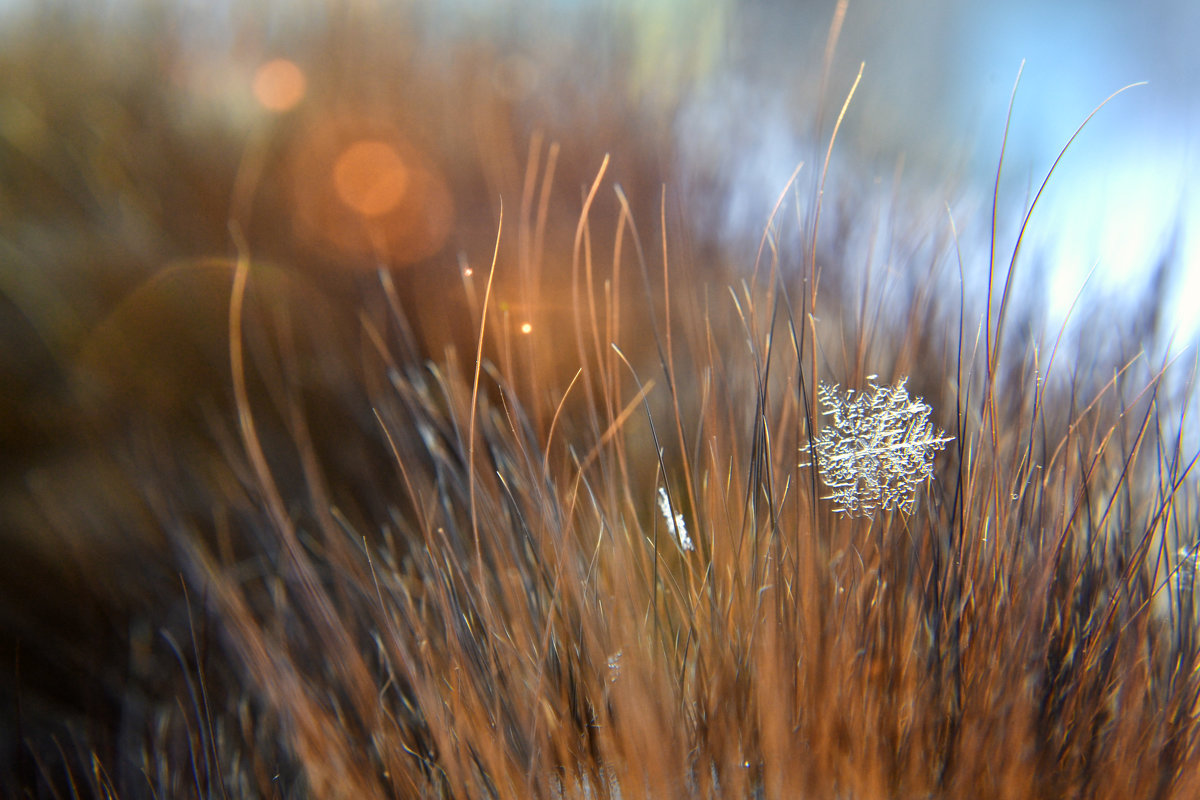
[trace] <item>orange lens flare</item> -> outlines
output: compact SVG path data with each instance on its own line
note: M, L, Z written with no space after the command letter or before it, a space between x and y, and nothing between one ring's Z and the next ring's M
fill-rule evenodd
M276 112L284 112L296 106L305 95L307 86L305 74L298 65L288 59L276 59L265 63L258 68L253 79L252 90L257 101L266 109Z
M409 169L400 156L393 148L384 142L367 140L356 142L346 149L337 159L333 167L333 180L338 197L351 208L366 217L376 217L392 211L402 201L409 184Z
M293 141L290 162L296 231L313 243L372 269L382 259L394 265L413 264L434 255L445 243L454 224L455 210L451 191L441 170L425 150L388 119L338 115L322 117Z

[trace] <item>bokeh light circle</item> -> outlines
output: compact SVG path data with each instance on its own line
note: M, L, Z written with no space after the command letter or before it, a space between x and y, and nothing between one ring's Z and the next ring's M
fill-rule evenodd
M333 180L339 198L358 213L368 217L375 217L393 210L402 200L409 184L409 169L394 148L382 141L360 140L352 144L342 152L333 165Z
M304 97L307 87L305 74L298 65L289 60L280 58L266 62L257 69L252 84L252 91L257 101L265 108L271 111L280 112L289 110L296 106Z
M455 221L455 207L445 176L428 151L389 120L348 114L333 114L317 119L294 140L290 160L293 223L299 237L372 270L382 260L395 265L411 264L429 258L444 246Z

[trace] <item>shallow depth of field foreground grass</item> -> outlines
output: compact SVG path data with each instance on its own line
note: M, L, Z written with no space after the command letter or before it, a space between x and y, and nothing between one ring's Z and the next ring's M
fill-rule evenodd
M247 229L235 213L219 244L148 279L97 326L70 361L72 432L56 445L82 454L74 470L30 469L11 505L20 558L52 566L0 591L18 646L4 654L14 700L4 771L32 797L595 798L1188 798L1200 796L1200 667L1195 590L1200 519L1188 401L1195 393L1195 353L1156 361L1155 296L1126 323L1083 301L1070 335L1043 334L1014 288L1031 258L992 232L992 258L959 254L952 220L912 242L882 220L898 268L850 263L863 244L821 218L827 163L802 165L756 244L720 249L674 211L671 185L635 192L612 178L619 158L597 157L580 186L579 149L533 136L515 194L503 193L491 244L465 236L454 284L436 295L416 291L363 221L380 265L335 287L291 273L267 226ZM939 447L910 507L841 514L826 480L835 471L818 438L831 421L820 387L869 392L904 384L904 414L926 403ZM53 603L54 588L78 580L79 601L102 596L98 612ZM94 665L97 690L70 696L70 664ZM72 639L74 613L95 621L96 642ZM969 297L972 274L993 287L980 302ZM872 444L842 441L847 459Z

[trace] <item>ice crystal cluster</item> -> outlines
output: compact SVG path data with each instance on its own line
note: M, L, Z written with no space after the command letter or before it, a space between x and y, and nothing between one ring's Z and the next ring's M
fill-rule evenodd
M684 553L694 550L694 544L687 531L685 519L681 513L673 513L669 497L665 488L660 487L658 491L658 504L671 536L677 541L680 548Z
M876 510L900 509L907 514L912 512L917 489L931 477L934 452L942 449L953 439L934 429L929 420L931 408L919 398L910 399L904 377L893 387L880 387L874 383L875 376L870 376L867 390L859 393L849 390L843 395L837 385L818 383L818 398L826 421L812 444L821 479L831 493L822 498L834 501L836 512L852 516L872 516Z

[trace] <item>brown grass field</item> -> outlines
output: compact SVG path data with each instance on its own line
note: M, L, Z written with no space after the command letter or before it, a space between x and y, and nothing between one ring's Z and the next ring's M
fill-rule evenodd
M1004 232L1037 224L1035 192L1014 221L999 200L976 220L879 213L871 195L906 201L909 182L874 184L835 158L857 77L831 69L845 3L831 9L826 48L804 57L815 101L813 157L762 200L776 210L737 237L714 232L727 182L719 152L698 163L678 157L672 99L705 74L699 44L661 84L646 83L644 21L580 11L576 30L545 20L450 34L429 6L305 6L316 22L289 29L265 8L235 12L223 58L201 57L185 16L148 1L134 25L65 4L45 6L7 29L0 56L0 576L0 795L17 798L1187 798L1200 797L1200 664L1195 586L1200 510L1188 416L1196 355L1162 356L1159 313L1166 277L1123 319L1084 296L1065 335L1046 329L1023 276L1044 266ZM819 384L868 389L868 377L920 397L947 438L911 507L855 516L835 512L815 442L826 425ZM679 546L676 514L694 546Z

